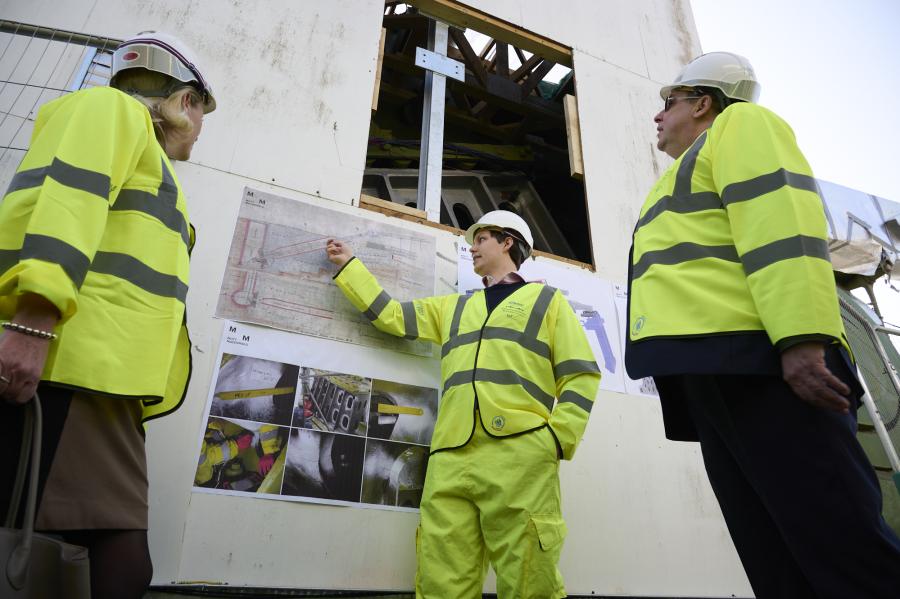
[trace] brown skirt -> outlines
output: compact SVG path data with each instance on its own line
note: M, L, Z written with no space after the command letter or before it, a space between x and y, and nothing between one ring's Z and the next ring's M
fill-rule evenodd
M48 531L99 529L148 529L148 485L144 433L141 421L140 401L117 399L80 392L73 392L55 454L50 466L37 516L36 529Z

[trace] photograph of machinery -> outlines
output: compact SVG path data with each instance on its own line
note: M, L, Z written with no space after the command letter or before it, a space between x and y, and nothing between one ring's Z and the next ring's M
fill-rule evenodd
M370 439L367 443L362 488L362 503L385 505L412 508L418 508L421 500L428 460L428 447L415 445Z
M284 482L282 490L283 495L356 502L360 500L361 479L363 468L363 461L366 439L351 435L319 432L311 430L293 428L291 432L286 459Z
M194 489L220 493L296 501L336 502L417 509L420 504L431 440L438 409L438 390L249 356L237 355L223 351L209 402L209 410L200 444Z
M369 406L369 437L425 445L430 444L437 413L437 390L433 389L379 380L374 380L372 384L371 399Z
M210 415L281 425L290 427L298 380L299 367L279 362L224 353L221 361L210 410Z
M294 409L293 426L327 432L337 432L354 435L365 436L367 428L366 413L368 409L372 380L362 377L304 367L300 371L299 383L301 391L298 401Z

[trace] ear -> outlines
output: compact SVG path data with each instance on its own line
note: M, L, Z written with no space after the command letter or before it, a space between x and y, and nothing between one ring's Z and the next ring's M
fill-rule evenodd
M509 252L513 246L515 242L515 241L511 236L507 236L504 240L502 247L505 252Z
M714 101L712 97L708 95L703 95L694 105L693 116L696 118L705 118L703 117L711 116L714 111Z
M182 97L182 106L183 110L187 110L193 106L192 101L192 94L186 92Z

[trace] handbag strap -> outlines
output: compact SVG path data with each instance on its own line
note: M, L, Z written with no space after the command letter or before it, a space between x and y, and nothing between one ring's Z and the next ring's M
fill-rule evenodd
M15 502L11 506L7 519L12 515L13 522L7 526L14 527L14 523L16 510L12 506L17 506L21 496L21 492L24 485L20 479L24 478L24 464L28 462L29 454L25 449L27 436L31 440L30 469L31 474L28 486L22 532L19 543L12 553L6 565L7 578L15 589L22 589L26 581L33 536L36 508L36 500L40 462L42 430L42 414L37 392L26 406L25 428L23 432L23 445L14 493Z
M33 428L33 416L30 405L26 405L23 423L23 429L16 475L8 509L4 525L7 528L15 528L16 518L18 513L27 472L31 447Z

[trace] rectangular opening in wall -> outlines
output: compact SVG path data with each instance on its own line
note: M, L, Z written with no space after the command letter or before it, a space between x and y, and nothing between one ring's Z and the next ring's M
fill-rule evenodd
M442 118L443 136L440 190L440 223L463 230L489 210L504 209L519 213L533 229L536 250L590 264L592 257L585 191L579 170L569 157L580 160L580 147L569 136L577 131L577 114L572 115L576 90L569 49L488 17L479 21L477 12L466 9L465 20L439 15L450 23L445 51L437 50L464 67L464 82L447 76ZM427 101L426 70L416 64L416 48L428 48L431 3L446 8L449 2L386 2L383 24L385 32L376 110L372 114L362 194L414 208L421 205L418 188L420 158L428 147L423 141L423 106Z

